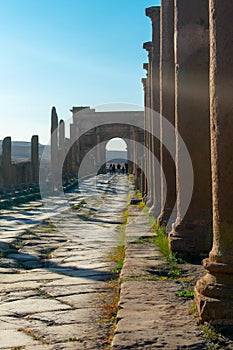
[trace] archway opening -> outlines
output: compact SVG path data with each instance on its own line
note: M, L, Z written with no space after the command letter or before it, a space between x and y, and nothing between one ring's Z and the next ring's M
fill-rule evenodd
M127 158L128 160L127 146L126 142L121 138L117 137L112 139L107 142L105 152L106 150L106 166L109 171L116 169L116 171L121 172L128 172L128 163Z

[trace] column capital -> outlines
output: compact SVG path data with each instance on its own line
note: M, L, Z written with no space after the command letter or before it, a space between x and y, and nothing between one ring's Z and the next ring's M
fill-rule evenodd
M150 18L153 23L156 19L157 21L157 18L160 13L160 6L151 6L153 7L146 8L145 11L146 16Z
M153 43L150 41L146 42L144 42L143 45L143 49L144 49L148 52L150 52L151 51L153 47Z
M148 63L143 63L143 69L147 71L148 71Z

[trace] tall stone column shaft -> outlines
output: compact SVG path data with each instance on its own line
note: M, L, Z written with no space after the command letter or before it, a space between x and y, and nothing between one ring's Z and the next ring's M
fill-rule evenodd
M152 205L152 190L151 181L153 178L152 157L151 158L152 150L152 137L149 131L150 130L152 129L152 74L152 63L153 47L152 42L146 42L143 44L143 48L147 51L148 55L147 76L147 105L145 114L146 120L145 119L146 133L146 145L147 149L146 160L146 167L147 189L147 204L150 208Z
M160 143L159 139L154 137L155 132L160 130L160 122L159 118L160 104L160 81L159 77L160 49L160 6L154 6L146 9L146 15L151 19L152 23L152 48L151 71L151 120L150 124L151 136L150 134L151 142L151 154L155 156L151 160L151 182L152 190L151 188L152 198L152 206L149 212L157 218L160 212L161 201L160 200L161 185L160 172L160 168L158 164L160 161ZM156 158L158 162L155 161L155 157Z
M232 151L233 147L233 67L232 63L233 51L233 42L232 44L233 30L232 22L233 14L233 5L232 1L224 0L210 0L210 107L211 129L211 151L212 173L213 203L213 247L208 258L202 262L208 273L201 279L197 283L195 291L195 298L201 320L224 326L233 325L233 209L232 205L233 201L233 155Z
M194 1L180 0L175 0L175 62L176 66L175 83L175 123L177 132L183 139L189 152L193 166L194 184L192 197L186 213L182 218L185 209L188 204L186 198L186 193L191 185L185 177L184 169L185 171L184 157L180 150L181 150L180 138L176 137L176 158L177 180L177 222L181 220L180 224L174 226L169 238L171 250L181 256L188 255L207 255L211 249L212 231L211 175L210 172L210 137L209 114L209 41L208 0L198 0ZM185 183L188 188L183 188Z
M147 130L148 126L148 122L150 110L150 105L151 101L150 94L150 82L148 76L148 63L143 63L143 67L146 71L147 78L141 79L144 84L144 104L145 108L144 115L144 139L145 139L144 143L145 147L144 162L144 167L145 171L144 182L145 189L144 198L148 199L149 184L148 184L149 164L148 165L149 161L148 159L149 155L149 134Z
M3 139L2 146L2 162L3 180L3 184L4 188L8 189L9 188L13 185L13 179L12 160L12 152L11 137L7 137Z
M146 154L145 150L147 149L147 141L146 122L146 115L145 115L147 111L147 78L142 78L141 81L143 85L144 97L144 153L141 160L141 166L143 170L141 182L141 191L143 198L146 196L147 190L147 182L145 172L146 174Z
M166 225L168 221L176 202L176 180L175 157L175 79L174 47L174 0L161 0L160 23L160 135L161 139L160 148L160 157L161 169L164 173L166 184L163 182L163 178L161 173L161 201L165 205L161 208L161 212L158 221L159 225ZM174 132L171 134L165 127L163 118L167 119L174 127ZM169 153L167 149L163 145L164 143L168 143L172 144L173 154ZM165 196L165 187L166 185L167 192ZM167 227L167 230L171 230L171 227ZM175 221L175 216L172 221Z
M31 139L31 162L32 176L32 180L34 184L38 184L39 182L39 140L38 135L33 135Z

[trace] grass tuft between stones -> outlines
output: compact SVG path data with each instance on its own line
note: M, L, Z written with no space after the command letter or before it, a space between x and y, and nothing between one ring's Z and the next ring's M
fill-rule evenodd
M108 339L105 340L106 348L104 349L110 349L110 347L114 334L116 324L116 320L120 295L119 277L115 278L117 279L112 279L109 283L109 288L111 291L111 297L107 301L105 300L101 307L105 310L105 317L99 322L104 322L112 324L109 334ZM118 245L111 253L108 259L116 264L111 272L119 276L123 266L125 255L125 234L126 226L128 218L128 208L123 215L123 221L121 225L117 227L117 231L120 232L120 237Z

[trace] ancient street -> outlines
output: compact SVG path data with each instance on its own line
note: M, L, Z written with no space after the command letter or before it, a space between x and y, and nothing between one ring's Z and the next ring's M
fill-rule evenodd
M117 247L120 237L120 232L116 229L121 224L123 212L126 208L128 187L128 180L126 176L114 176L104 175L98 177L98 183L95 177L84 181L79 190L68 195L73 206L77 208L73 220L66 221L66 213L60 215L60 227L66 225L66 234L56 228L49 219L45 220L45 214L39 203L35 203L34 208L24 205L21 211L15 209L4 213L9 226L1 226L1 284L0 293L1 297L0 308L1 317L0 322L0 349L66 349L93 349L102 348L107 340L111 324L104 320L105 315L102 306L111 293L109 281L115 277L112 271L114 265L109 256L113 248ZM26 217L30 217L31 222L38 225L25 230L24 223Z
M45 0L38 2L12 0L1 3L2 46L4 50L1 56L2 78L0 161L0 350L97 350L150 350L154 349L177 350L233 350L233 98L233 0L160 0L131 2L89 2L61 0L53 4Z

